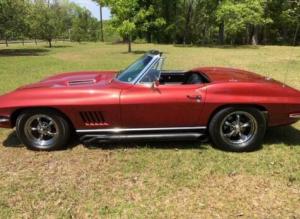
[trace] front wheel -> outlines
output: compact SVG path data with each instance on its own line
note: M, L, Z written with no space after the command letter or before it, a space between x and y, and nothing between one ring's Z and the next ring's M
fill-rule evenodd
M252 151L260 147L264 138L266 130L266 118L262 112L254 108L242 108L229 107L221 110L215 114L210 123L209 127L209 131L210 137L212 141L215 146L220 147L226 150L236 152L243 152Z
M17 118L16 127L17 134L20 140L30 149L34 150L47 151L60 149L66 146L69 140L70 136L70 127L68 123L64 117L58 113L50 110L26 110Z

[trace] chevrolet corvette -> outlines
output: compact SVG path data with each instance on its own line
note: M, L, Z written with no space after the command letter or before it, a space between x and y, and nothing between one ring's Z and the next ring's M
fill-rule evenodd
M169 71L163 70L164 56L159 51L150 51L124 70L119 72L111 71L79 72L59 74L36 83L21 87L10 93L0 96L0 128L16 128L17 137L30 149L47 151L64 148L76 133L83 143L126 141L200 140L203 136L208 136L214 145L223 149L236 152L252 151L261 146L268 127L280 126L293 124L300 119L300 92L271 78L266 77L250 72L231 68L211 67L196 68L188 71Z

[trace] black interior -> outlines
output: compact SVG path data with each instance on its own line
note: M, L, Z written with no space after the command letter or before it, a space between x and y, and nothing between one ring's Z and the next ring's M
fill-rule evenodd
M165 84L180 84L187 85L198 84L209 83L209 80L202 74L198 72L188 71L190 72L185 72L167 71L162 71L160 78L160 84L164 85Z

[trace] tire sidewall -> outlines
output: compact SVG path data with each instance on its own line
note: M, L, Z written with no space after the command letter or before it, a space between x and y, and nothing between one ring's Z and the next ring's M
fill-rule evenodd
M230 108L225 108L216 113L212 119L209 126L209 134L211 139L213 143L216 147L224 149L228 151L237 152L250 152L260 148L262 144L266 132L266 128L267 124L266 119L263 113L255 108L251 107L228 107ZM240 147L236 145L230 144L229 144L222 139L220 131L223 119L228 115L235 112L238 111L246 112L252 115L255 119L257 123L257 132L253 138L243 146Z
M50 151L54 150L63 149L67 144L70 137L70 127L68 123L60 113L54 112L50 110L27 110L23 112L22 112L18 118L17 117L16 126L16 130L18 138L22 141L22 143L26 145L29 149L33 150L42 151ZM31 117L38 114L41 114L46 115L50 117L56 122L58 129L59 135L56 141L51 144L42 147L34 142L31 142L27 137L25 133L25 125L27 120Z

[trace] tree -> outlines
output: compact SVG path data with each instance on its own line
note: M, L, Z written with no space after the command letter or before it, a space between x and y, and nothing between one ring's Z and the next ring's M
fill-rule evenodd
M295 33L293 37L293 44L295 47L297 43L297 39L300 29L300 0L291 0L286 3L287 4L287 8L283 11L282 16L284 23L292 28L295 28Z
M264 7L267 1L263 0L244 0L240 1L234 0L227 0L222 2L219 7L217 13L217 18L219 22L224 21L226 26L226 30L234 42L236 37L246 31L247 29L251 31L251 37L253 45L257 45L258 41L257 42L258 30L259 26L263 25L267 23L271 22L270 18L264 18Z
M187 37L189 36L190 32L190 27L194 10L193 9L195 6L195 0L186 0L185 3L186 12L185 13L185 25L183 35L183 43L186 44L187 42Z
M89 40L96 41L97 37L97 32L98 24L95 18L92 18L90 11L84 9L77 6L76 8L75 6L75 13L73 17L72 24L71 35L71 39L75 41L80 42L84 40L88 41Z
M24 0L1 0L0 3L0 35L5 38L6 46L8 46L8 39L14 35L23 35L24 38L24 34L27 30L26 17L28 8L28 2Z
M6 44L12 39L25 41L26 38L46 40L51 48L53 39L69 39L80 42L87 41L104 40L104 32L111 35L119 34L128 44L128 51L131 51L131 43L137 38L145 39L149 43L153 42L162 43L196 44L200 45L220 43L220 45L228 43L235 44L288 44L297 45L300 28L300 0L171 0L92 0L100 5L100 15L104 6L110 7L112 12L112 20L105 22L112 24L103 26L102 15L99 22L93 17L90 12L67 0L0 0L0 40L5 40ZM114 34L108 32L114 27Z
M103 25L103 7L104 7L106 3L105 0L92 0L97 3L98 3L100 11L100 39L103 43L104 41L104 32L103 28L104 30Z
M58 36L60 31L62 27L62 21L60 15L60 7L58 2L56 1L53 3L47 2L43 0L36 0L34 5L32 6L31 19L33 21L31 27L35 37L45 40L48 42L50 49L52 46L52 41Z
M184 13L183 1L181 0L159 0L155 2L154 1L153 5L156 12L156 17L160 17L164 20L165 24L161 28L156 31L154 38L159 42L170 43L174 43L181 42L182 36L181 36L183 32L184 20L183 11Z
M135 17L138 12L138 1L136 0L110 0L109 4L112 10L112 15L113 15L111 24L114 26L122 37L127 40L128 44L128 52L131 52L132 50L131 44L133 35L136 33L136 26L135 22L136 18Z
M164 19L160 18L151 19L155 12L154 7L150 5L149 7L141 7L144 5L140 4L138 0L110 0L108 3L112 10L112 24L117 30L123 38L127 40L128 44L128 52L132 52L132 40L135 35L139 33L145 33L149 28L158 27L164 25Z

